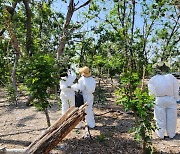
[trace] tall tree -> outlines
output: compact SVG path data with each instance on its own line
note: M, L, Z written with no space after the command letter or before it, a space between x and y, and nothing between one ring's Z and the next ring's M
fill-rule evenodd
M86 2L79 6L77 6L79 2L76 5L74 1L75 0L70 0L69 3L68 10L65 20L62 31L62 34L60 38L59 45L57 51L57 59L59 59L62 54L63 54L65 45L66 44L66 40L68 36L68 35L70 32L69 25L71 20L74 13L74 12L87 5L92 1L90 0L86 1Z

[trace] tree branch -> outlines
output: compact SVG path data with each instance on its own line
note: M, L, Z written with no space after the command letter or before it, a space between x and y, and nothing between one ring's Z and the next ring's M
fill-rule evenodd
M77 8L75 8L75 12L76 11L81 8L89 4L92 0L89 0Z
M27 28L26 37L26 50L29 55L32 55L31 50L30 52L32 42L31 37L31 11L29 5L30 0L23 0L24 6L25 4L26 14L27 19L26 22L26 30Z
M91 1L92 0L89 0L85 3L79 7L75 9L74 0L70 0L68 8L68 10L65 21L62 31L63 31L61 38L60 36L60 41L57 51L57 59L59 59L62 54L63 54L66 42L67 36L68 27L72 18L74 12L79 9L83 7L84 6L88 5Z
M7 12L11 14L11 19L14 14L17 3L18 3L17 0L12 4L12 7L8 6L6 6L6 10L9 11ZM7 28L3 28L0 32L0 36L2 36L6 29Z
M174 35L175 32L179 29L176 29L176 26L178 25L178 20L179 20L180 16L178 16L178 18L167 41L167 43L166 43L166 48L168 45L173 35ZM176 29L176 30L175 29Z
M112 27L114 30L118 32L117 26L116 28L108 19L104 20L109 23Z
M118 17L122 25L123 28L123 22L120 15L121 15L122 11L120 9L119 2L118 5Z
M11 42L17 53L21 55L23 59L23 57L22 52L21 52L18 41L15 34L14 33L10 24L11 17L9 16L8 20L6 22L7 29L9 33L11 36Z
M133 41L134 32L134 28L135 16L135 2L136 4L135 0L132 0L133 10L133 15L132 19L133 17L132 22L131 35L131 44Z

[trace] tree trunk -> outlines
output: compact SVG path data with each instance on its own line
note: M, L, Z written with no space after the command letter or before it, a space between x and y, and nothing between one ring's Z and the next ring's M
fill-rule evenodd
M11 14L11 16L9 14L7 21L6 19L6 23L7 29L11 37L10 41L16 52L15 54L15 58L14 65L11 71L11 79L14 92L15 99L16 105L17 107L17 101L18 93L16 83L16 68L18 64L18 60L20 55L22 56L23 61L24 61L22 53L20 49L18 41L14 32L13 31L12 27L11 26L11 17L14 14ZM14 9L15 9L17 3L14 4ZM6 11L8 11L8 7L7 6ZM14 10L12 11L14 12Z
M14 65L11 72L11 77L12 85L14 92L16 106L17 106L18 98L19 94L17 89L16 78L16 68L18 64L19 55L20 54L16 53L15 58Z
M61 36L60 41L57 52L57 58L58 60L63 53L64 51L64 49L66 42L68 27L74 12L74 0L70 0L68 8L68 12L67 13L65 22L62 30L63 31L62 38Z
M59 119L55 122L55 124L48 128L42 135L29 145L25 152L27 154L41 154L39 153L47 154L69 133L83 118L84 120L85 114L85 109L87 105L87 103L78 108L72 107Z
M49 114L48 113L48 109L46 108L45 107L44 112L46 116L47 124L49 128L51 126Z
M33 53L32 53L31 49L32 45L31 30L31 10L29 5L30 1L31 0L23 0L24 6L25 4L26 14L26 18L27 16L26 23L26 47L27 55L28 53L31 57Z
M92 0L88 0L84 3L78 7L76 8L75 9L76 5L74 2L74 0L70 0L69 3L68 10L65 21L62 31L63 31L62 36L60 38L59 47L58 45L57 53L57 57L58 61L60 57L64 52L64 50L68 34L69 29L68 28L73 15L75 11L76 11L85 6L89 4Z

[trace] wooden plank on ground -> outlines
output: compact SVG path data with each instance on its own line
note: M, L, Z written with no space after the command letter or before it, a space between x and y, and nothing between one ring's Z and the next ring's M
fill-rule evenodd
M38 153L48 154L66 135L85 117L85 109L87 105L87 103L78 108L72 107L68 110L66 114L61 117L61 118L57 120L55 124L53 125L45 132L33 142L32 142L26 150L25 153L28 154L40 154Z

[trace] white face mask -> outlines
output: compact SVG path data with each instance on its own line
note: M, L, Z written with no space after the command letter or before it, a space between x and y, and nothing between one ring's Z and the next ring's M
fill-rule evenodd
M66 81L67 77L61 77L61 80Z

